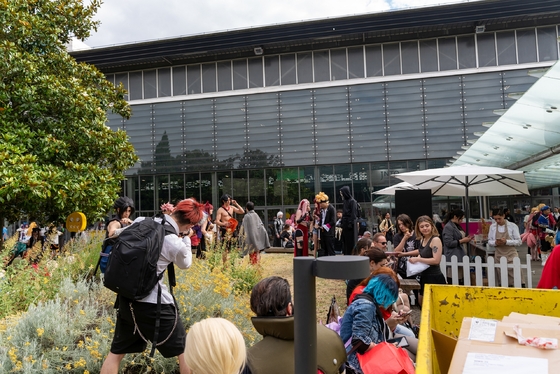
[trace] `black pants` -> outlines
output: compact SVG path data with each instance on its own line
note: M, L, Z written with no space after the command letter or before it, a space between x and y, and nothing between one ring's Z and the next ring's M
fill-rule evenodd
M334 248L334 236L330 236L324 235L324 233L323 232L320 239L321 243L321 249L318 254L319 258L321 256L333 256L336 254Z
M357 234L356 230L345 228L343 228L342 232L343 250L344 255L351 255L355 246L356 242L356 234Z

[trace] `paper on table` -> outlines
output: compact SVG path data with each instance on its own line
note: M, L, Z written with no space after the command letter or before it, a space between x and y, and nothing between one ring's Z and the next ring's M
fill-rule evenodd
M472 318L472 320L468 338L469 340L473 340L489 342L493 342L495 337L498 322L495 320L488 319Z
M469 352L467 356L464 368L462 374L494 374L498 373L519 374L548 374L548 359L514 356L510 356Z

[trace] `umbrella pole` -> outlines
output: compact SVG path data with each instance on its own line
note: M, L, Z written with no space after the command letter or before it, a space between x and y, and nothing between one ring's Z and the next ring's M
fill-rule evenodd
M465 198L465 204L466 212L465 210L466 226L465 235L468 236L469 234L469 225L470 211L469 198L468 177L466 177ZM469 251L467 252L471 252L471 247L472 246L468 245Z

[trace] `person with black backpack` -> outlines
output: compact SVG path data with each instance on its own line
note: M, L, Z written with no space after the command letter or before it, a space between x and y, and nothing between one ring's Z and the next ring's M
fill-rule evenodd
M157 262L157 282L145 298L134 300L123 296L120 292L115 306L118 310L115 331L110 351L101 368L101 374L114 374L118 372L120 363L126 353L136 353L145 351L148 341L152 343L164 357L178 357L180 373L188 373L184 357L186 335L174 297L163 282L163 274L170 264L174 264L181 269L188 269L192 263L192 254L188 235L181 239L178 234L188 230L203 219L203 206L192 198L180 201L171 215L164 215L160 224L165 228L165 234ZM115 257L119 249L116 245L111 255L105 276L109 276L111 272L111 266L118 264L119 257ZM125 230L137 230L136 226L153 224L150 218L135 223ZM122 232L120 246L126 245L122 238L126 233ZM123 288L127 280L123 278Z

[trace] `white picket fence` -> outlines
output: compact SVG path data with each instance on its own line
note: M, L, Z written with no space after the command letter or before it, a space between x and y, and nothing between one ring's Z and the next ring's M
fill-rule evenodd
M514 287L521 288L523 283L528 288L533 288L532 281L531 256L526 254L526 264L521 264L520 258L514 258L513 264L507 264L506 258L501 258L499 263L495 263L494 256L488 256L486 262L482 262L482 259L479 255L474 258L474 262L470 262L470 258L464 255L461 265L458 261L457 256L452 256L448 263L443 255L440 265L443 274L447 275L447 268L452 268L452 284L459 285L459 268L463 268L464 280L464 285L471 286L469 285L484 286L483 278L487 278L487 286L492 287L500 286L507 287L508 283L508 268L513 268L514 278ZM474 269L475 279L475 284L471 284L471 269ZM500 269L500 279L497 279L497 273L494 269Z

